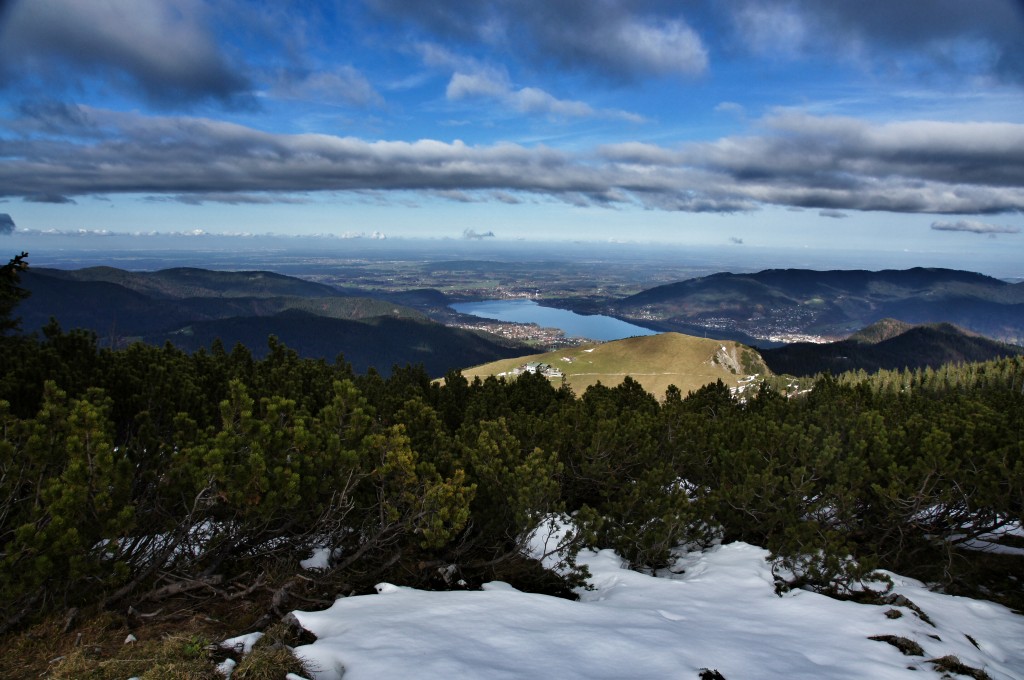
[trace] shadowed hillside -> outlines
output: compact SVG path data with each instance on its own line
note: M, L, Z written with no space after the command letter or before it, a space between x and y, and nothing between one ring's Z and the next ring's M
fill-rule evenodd
M102 338L132 338L175 329L196 321L207 321L242 316L274 316L290 310L299 310L329 318L354 320L386 315L421 320L427 318L422 313L396 303L369 298L345 296L330 287L266 272L208 272L192 269L180 269L149 273L128 272L107 267L73 271L30 269L24 276L24 285L32 293L19 309L25 330L41 329L53 316L66 328L85 328L96 331ZM247 281L253 283L253 290L243 296Z
M422 313L393 301L344 295L328 286L268 272L223 272L184 268L152 272L129 272L108 266L73 271L33 269L24 274L23 283L32 294L18 307L25 331L40 330L54 317L64 329L81 328L95 332L103 345L117 346L140 340L154 344L172 343L191 352L220 339L228 348L240 342L258 355L265 354L270 334L302 356L332 360L341 354L360 372L373 366L385 374L394 365L421 363L433 377L467 363L488 361L521 353L524 349L513 342L484 334L449 328L431 321Z
M116 284L154 298L227 297L278 297L285 296L308 297L326 297L343 295L340 291L329 286L267 271L218 271L186 267L173 268L151 272L134 272L111 267L101 266L74 270L43 269L37 268L30 270L33 274L44 275L71 281L99 281Z
M197 322L175 332L146 336L145 341L159 345L166 341L190 352L208 346L218 337L227 348L239 343L250 349L255 356L262 357L267 354L267 338L272 335L301 356L334 360L340 353L356 372L364 373L371 367L386 375L394 365L421 364L430 376L438 377L468 361L488 361L498 357L517 356L523 348L498 343L493 336L444 326L430 321L380 316L357 321L325 317L294 309L272 316L231 318Z
M827 372L837 375L850 369L867 371L913 369L929 367L934 368L951 363L978 362L1024 353L1024 347L998 342L966 332L950 324L936 324L916 326L892 319L885 319L838 342L821 344L809 343L795 343L782 347L762 350L761 354L772 371L777 373L804 376Z

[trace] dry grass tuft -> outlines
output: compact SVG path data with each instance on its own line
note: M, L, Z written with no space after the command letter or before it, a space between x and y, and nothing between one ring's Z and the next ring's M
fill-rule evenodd
M924 649L916 642L905 637L892 635L880 635L868 637L872 640L885 642L897 648L903 654L909 656L924 656Z
M280 643L276 643L263 646L256 645L248 656L242 659L232 674L232 680L280 680L291 672L303 677L311 677L312 674L302 661L296 657L290 648Z
M49 678L55 680L123 680L130 677L157 678L224 678L216 672L216 660L210 653L210 643L235 634L238 629L234 622L220 622L203 616L148 623L130 628L126 616L107 611L77 616L75 625L68 630L66 614L55 615L24 631L0 639L0 678ZM138 639L134 642L125 643L130 632Z

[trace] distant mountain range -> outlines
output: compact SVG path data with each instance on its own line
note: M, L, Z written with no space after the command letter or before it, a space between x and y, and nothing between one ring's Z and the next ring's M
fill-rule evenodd
M258 356L267 351L267 336L273 335L303 356L334 360L340 353L360 373L372 366L386 374L394 364L421 363L431 375L438 376L458 366L522 354L526 348L496 337L444 326L429 320L423 313L395 302L346 295L329 286L263 271L227 272L188 268L171 269L154 272L131 272L105 266L71 271L31 267L22 277L22 285L32 293L16 310L25 331L38 330L55 317L64 329L84 328L95 332L104 344L116 346L137 340L162 345L166 340L188 351L208 346L217 337L229 348L240 342Z
M912 269L898 272L769 270L754 274L720 274L657 287L612 304L615 315L666 331L679 330L691 338L618 344L629 357L576 374L595 359L589 352L572 367L560 360L566 351L535 359L555 364L578 389L597 379L616 382L624 374L650 374L642 381L659 394L669 382L685 383L679 371L700 378L706 370L697 365L732 340L751 347L744 364L765 363L773 373L800 375L842 371L935 367L947 362L978 361L1024 352L1022 347L982 336L1019 343L1024 336L1024 284L1011 284L977 274L943 269ZM83 328L94 331L104 345L118 346L137 340L159 345L168 341L189 351L209 346L217 337L229 348L240 342L259 357L267 351L267 336L273 335L301 355L333 360L340 354L360 373L373 366L386 374L394 364L421 363L433 377L450 370L528 354L530 348L495 336L445 326L430 320L424 312L446 308L447 298L437 290L423 289L392 293L385 299L347 295L327 285L264 271L231 272L186 268L137 273L107 266L75 270L32 268L21 279L32 295L15 310L26 331L38 330L55 317L64 329ZM778 342L808 336L843 338L832 343ZM669 354L701 354L677 371ZM733 362L727 373L737 379L747 371Z
M861 270L827 271L777 269L751 274L723 273L655 287L611 304L613 314L658 329L730 338L763 346L793 341L807 335L839 340L884 318L896 318L912 324L947 323L1002 341L1018 344L1024 342L1024 283L1012 284L980 274L946 269L917 268L874 272Z
M838 342L820 344L801 342L759 351L763 359L774 373L801 376L829 372L835 375L851 370L867 371L913 369L928 367L936 368L944 364L987 361L1000 357L1024 354L1024 347L1000 342L966 332L950 324L914 325L891 319L884 319Z

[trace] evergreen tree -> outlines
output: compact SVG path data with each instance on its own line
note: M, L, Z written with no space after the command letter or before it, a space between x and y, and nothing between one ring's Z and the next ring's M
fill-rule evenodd
M29 295L28 291L20 286L20 274L28 268L28 253L23 252L13 257L7 264L0 266L0 336L4 336L13 331L18 331L21 320L13 316L13 312L16 306Z

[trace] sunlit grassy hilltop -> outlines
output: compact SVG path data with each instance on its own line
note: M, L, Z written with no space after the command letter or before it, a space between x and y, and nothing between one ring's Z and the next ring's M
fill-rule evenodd
M661 399L669 385L676 385L683 394L720 379L729 386L737 386L744 377L756 373L768 373L757 351L736 342L694 337L677 333L665 333L651 336L636 337L503 360L463 369L463 375L470 379L495 375L511 375L513 371L527 364L546 364L562 373L562 377L549 377L553 383L559 384L564 380L578 395L597 382L610 386L618 385L627 374Z

